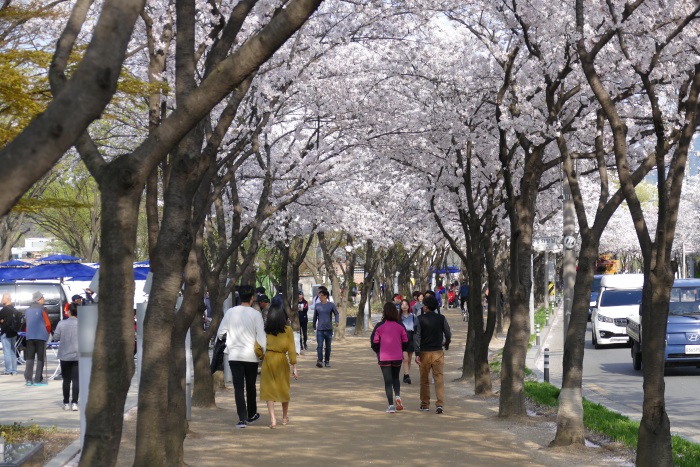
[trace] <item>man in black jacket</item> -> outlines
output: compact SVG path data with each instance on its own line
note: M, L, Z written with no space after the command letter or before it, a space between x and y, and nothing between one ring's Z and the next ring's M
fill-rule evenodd
M430 399L430 384L429 379L431 370L435 383L436 407L436 413L441 415L444 411L444 382L443 377L444 355L443 349L448 350L451 339L451 331L445 316L436 313L438 306L437 299L433 296L426 296L423 303L423 313L418 318L414 335L414 343L416 356L415 360L420 369L420 411L429 411Z

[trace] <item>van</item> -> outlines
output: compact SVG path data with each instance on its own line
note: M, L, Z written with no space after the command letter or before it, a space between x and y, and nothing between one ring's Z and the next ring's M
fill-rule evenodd
M595 306L592 310L591 319L592 343L596 350L606 345L623 344L629 344L629 337L626 330L627 322L627 317L634 313L638 314L642 299L642 289L644 281L644 274L622 274L618 275L604 275L601 279L600 289Z
M62 316L62 311L68 301L67 295L63 286L57 281L13 281L9 282L0 282L0 296L6 293L10 293L14 307L23 313L32 305L32 296L35 291L40 291L44 296L45 302L44 306L51 322L52 333L54 331Z

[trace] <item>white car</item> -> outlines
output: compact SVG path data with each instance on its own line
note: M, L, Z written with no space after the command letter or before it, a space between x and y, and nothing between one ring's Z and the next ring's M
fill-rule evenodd
M591 315L592 339L593 346L597 349L607 345L622 344L629 344L629 337L626 331L627 317L633 314L638 313L642 298L642 289L644 278L643 274L622 274L618 275L604 275L601 280L601 288Z

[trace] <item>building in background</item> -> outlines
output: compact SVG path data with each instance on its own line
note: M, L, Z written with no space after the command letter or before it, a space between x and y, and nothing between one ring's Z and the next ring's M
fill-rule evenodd
M32 238L25 238L24 247L13 247L11 250L12 258L21 260L39 258L47 255L52 252L52 244L55 239L51 237L36 237Z

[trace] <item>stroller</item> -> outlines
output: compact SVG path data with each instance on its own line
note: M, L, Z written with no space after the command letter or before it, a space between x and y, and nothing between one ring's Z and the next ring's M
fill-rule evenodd
M448 307L450 308L454 308L459 306L455 292L453 290L449 290L448 295L447 293L448 301Z

